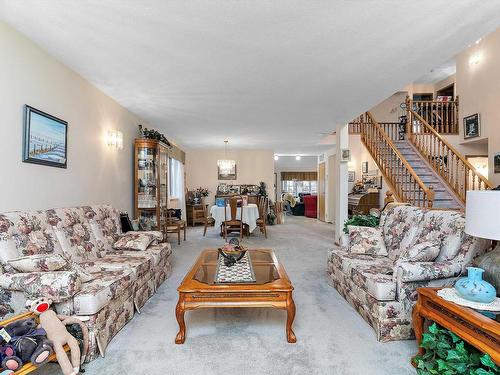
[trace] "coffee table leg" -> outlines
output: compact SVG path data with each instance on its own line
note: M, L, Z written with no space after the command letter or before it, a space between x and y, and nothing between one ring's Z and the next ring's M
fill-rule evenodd
M291 292L288 294L286 306L287 312L287 320L286 327L287 341L290 343L296 343L297 340L295 335L292 329L292 326L295 316L296 309L295 304L292 297Z
M184 307L184 302L182 294L180 294L178 303L177 303L175 312L176 314L176 318L178 322L179 326L179 331L176 336L175 341L176 344L183 344L185 341L185 335L186 329L184 317L185 310Z

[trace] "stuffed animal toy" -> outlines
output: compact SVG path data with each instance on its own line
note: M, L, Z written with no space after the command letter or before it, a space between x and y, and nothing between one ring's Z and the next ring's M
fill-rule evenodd
M27 319L18 320L9 324L4 328L11 338L9 344L13 345L17 355L21 360L23 364L30 362L37 367L46 363L53 351L51 342L47 340L45 330L41 329L36 329L36 323L34 319L29 318Z
M40 327L46 331L48 339L52 341L53 347L56 354L56 357L64 375L75 375L79 373L80 366L86 354L88 347L88 328L82 321L76 318L56 314L53 310L49 309L52 301L46 298L39 298L32 301L27 301L26 307L39 316L40 322ZM80 351L78 341L67 331L65 325L70 324L79 324L82 330L84 337L84 344L82 356L80 358ZM71 362L63 348L66 343L69 347L71 352Z
M1 372L0 375L9 375L14 374L14 371L10 370L5 370Z
M2 344L0 347L0 367L11 371L15 371L20 368L21 368L23 364L20 358L16 356L15 348L11 345Z

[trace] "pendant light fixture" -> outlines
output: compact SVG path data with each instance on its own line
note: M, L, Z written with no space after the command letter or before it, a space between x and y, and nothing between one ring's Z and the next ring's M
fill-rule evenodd
M227 154L228 140L224 140L225 146L225 156L224 154L225 159L221 160L218 160L217 163L219 169L219 173L222 175L228 175L232 173L234 173L235 163L236 165L235 160L229 159Z

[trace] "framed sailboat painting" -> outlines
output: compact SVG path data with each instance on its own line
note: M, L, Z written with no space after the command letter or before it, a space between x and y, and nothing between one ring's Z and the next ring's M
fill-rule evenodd
M32 163L62 168L67 168L67 137L68 123L65 121L34 108L30 106L26 105L24 115L24 137L23 162Z

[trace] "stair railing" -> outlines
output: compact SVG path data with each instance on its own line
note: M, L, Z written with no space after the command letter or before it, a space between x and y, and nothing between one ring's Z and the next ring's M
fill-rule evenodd
M384 177L390 184L394 193L399 201L406 202L416 206L425 207L432 207L435 195L433 188L426 186L406 160L395 145L393 141L377 122L373 118L369 112L366 112L364 116L365 121L360 128L362 142L370 153Z
M432 167L442 178L453 191L458 198L464 203L466 199L466 192L469 190L483 190L494 188L489 180L482 175L447 141L418 113L413 110L412 107L407 106L408 116L407 115L408 123L407 132L409 140Z
M406 100L407 104L407 108L409 108L418 114L440 134L459 134L458 119L458 95L454 101L422 101L412 100L408 96Z

